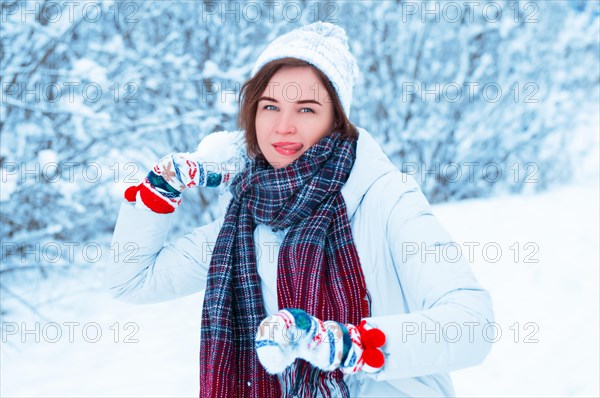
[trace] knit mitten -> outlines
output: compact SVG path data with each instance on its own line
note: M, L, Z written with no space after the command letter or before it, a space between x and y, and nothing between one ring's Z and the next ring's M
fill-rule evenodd
M137 207L147 208L157 213L172 213L181 203L181 194L185 189L197 186L204 187L217 187L227 185L232 179L244 166L244 153L243 136L241 132L231 132L223 131L210 134L201 141L196 151L192 153L179 153L168 155L160 159L148 174L142 183L136 186L129 187L124 194L126 201L135 202Z
M347 374L355 373L361 370L372 373L380 371L384 364L384 356L380 348L385 342L385 336L381 330L369 327L363 319L358 327L350 324L345 325L334 321L323 322L300 309L284 309L262 321L257 332L255 340L258 359L268 372L272 374L281 373L298 358L303 359L324 371L332 371L338 369Z
M172 213L181 204L181 194L185 189L196 186L218 187L222 181L227 181L230 177L229 173L222 174L208 171L202 163L193 159L193 154L187 153L179 153L163 156L148 174L142 183L136 186L129 187L125 192L124 197L130 202L135 202L138 196L146 207L157 213Z

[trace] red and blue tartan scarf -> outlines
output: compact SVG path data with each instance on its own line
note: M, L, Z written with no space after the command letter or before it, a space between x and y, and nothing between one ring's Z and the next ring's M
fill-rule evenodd
M240 397L265 398L287 396L316 396L318 391L323 396L349 396L341 371L325 372L300 359L287 369L281 385L277 376L268 374L259 362L255 350L255 336L260 322L266 317L257 269L253 232L257 223L280 229L290 228L281 245L278 258L277 287L279 308L299 308L320 319L355 324L370 314L368 292L355 246L341 189L348 178L356 157L356 140L349 140L334 131L307 150L302 156L283 168L275 169L263 160L248 161L244 172L240 173L231 184L232 197L213 251L208 276L202 315L200 361L200 397Z

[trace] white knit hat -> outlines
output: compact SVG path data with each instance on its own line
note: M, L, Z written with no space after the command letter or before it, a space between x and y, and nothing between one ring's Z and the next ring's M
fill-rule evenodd
M348 38L345 31L340 27L330 23L318 21L294 30L283 35L271 42L258 58L252 70L251 76L255 75L265 64L274 60L289 57L300 59L305 61L316 67L328 77L335 89L345 113L349 117L352 98L353 85L357 82L359 74L358 66L355 59L349 51Z

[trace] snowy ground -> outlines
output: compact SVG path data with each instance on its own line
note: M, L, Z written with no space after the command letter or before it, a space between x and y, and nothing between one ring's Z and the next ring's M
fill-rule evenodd
M480 281L492 294L500 336L488 358L482 365L452 373L458 396L599 396L599 209L599 188L596 184L572 186L533 196L514 196L434 206L436 214L458 243L469 242L481 243L473 252L473 268ZM4 319L0 373L1 397L29 397L136 396L154 397L197 396L197 363L202 295L196 295L165 303L143 306L130 305L111 299L100 288L97 276L91 282L89 276L69 283L69 290L81 292L49 302L56 285L50 290L48 284L32 287L28 295L46 302L39 310L49 319L36 322L31 314ZM494 247L500 247L502 254L497 262L492 262L495 252ZM97 288L91 292L81 288L89 283ZM486 258L482 246L486 244L490 247ZM72 325L71 339L69 335L69 322L79 322Z

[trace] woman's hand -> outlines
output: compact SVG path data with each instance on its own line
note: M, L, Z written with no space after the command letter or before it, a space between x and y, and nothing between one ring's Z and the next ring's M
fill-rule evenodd
M384 364L384 355L379 349L385 342L385 335L380 330L369 327L363 319L359 327L349 324L345 325L332 321L324 322L300 309L284 309L276 314L266 318L261 322L255 338L257 354L260 361L267 371L272 374L281 373L298 358L304 359L320 369L327 371L332 371L339 368L345 373L355 373L361 370L372 373L380 371Z
M136 202L141 201L145 207L157 213L172 213L181 203L181 194L185 189L197 186L208 187L218 187L231 181L234 175L241 171L244 165L245 155L243 133L239 131L234 132L220 131L208 135L202 139L194 153L179 153L171 154L161 158L139 185L130 187L124 192L125 199L130 202Z
M228 181L230 177L229 172L219 173L207 170L204 164L196 160L193 153L179 153L163 156L148 174L142 183L136 186L129 187L125 192L125 198L130 202L135 202L138 196L146 207L157 213L172 213L181 204L181 194L185 189L197 186L216 187Z

